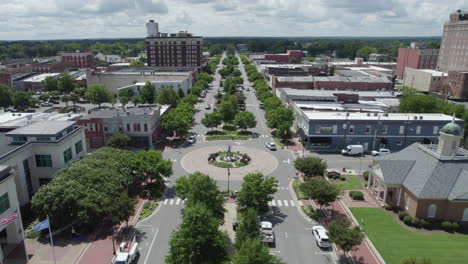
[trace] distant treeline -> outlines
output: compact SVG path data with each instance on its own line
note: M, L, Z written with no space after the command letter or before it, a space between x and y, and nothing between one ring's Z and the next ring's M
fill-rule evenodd
M440 38L433 37L423 38L371 38L367 37L355 38L333 38L329 37L319 38L308 38L304 37L290 38L248 38L244 37L234 38L235 37L223 38L219 38L205 38L204 43L204 51L210 51L212 55L220 54L224 50L230 50L234 49L236 44L242 43L247 45L248 50L252 52L260 52L281 53L287 50L296 49L307 51L311 57L321 54L330 54L336 50L337 57L342 58L366 57L372 52L389 54L390 59L396 59L399 47L408 47L411 41L416 41L425 43L428 48L439 48L440 42ZM93 39L91 40L56 40L34 41L0 41L0 60L11 58L32 58L54 56L60 51L69 51L82 50L89 48L96 50L105 54L114 54L133 57L145 50L144 40L140 39Z

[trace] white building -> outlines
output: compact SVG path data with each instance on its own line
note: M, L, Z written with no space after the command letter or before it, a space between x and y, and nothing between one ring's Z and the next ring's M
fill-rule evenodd
M405 86L412 87L421 91L426 92L438 92L442 89L444 84L446 83L448 74L443 72L427 69L415 69L406 67L404 73L404 77L403 85Z
M185 80L173 81L150 81L153 86L154 86L156 93L160 90L162 86L172 87L173 90L177 92L180 86L186 95L188 91L191 87L191 82L187 79ZM117 94L119 90L124 89L130 88L137 97L138 95L139 97L141 88L143 88L146 83L144 82L137 82L137 83L119 88L117 90Z
M115 63L128 62L120 56L118 55L105 55L101 53L98 53L95 57L97 60L106 62L111 63Z

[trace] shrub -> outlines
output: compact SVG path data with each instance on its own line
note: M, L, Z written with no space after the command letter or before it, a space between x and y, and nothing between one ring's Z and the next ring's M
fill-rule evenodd
M402 222L404 218L404 217L409 215L408 214L408 213L404 211L400 211L398 214L399 216L399 218Z
M452 223L448 221L445 221L441 223L441 228L446 231L449 232L453 232L453 225Z
M346 178L345 176L341 176L340 178L343 182L344 180L345 182Z
M384 206L385 210L390 210L393 208L389 205L387 204Z
M363 174L363 176L366 182L367 180L368 182L369 175L369 171L365 171Z
M312 219L316 221L319 221L321 214L318 212L321 210L315 210L311 205L301 206L302 209L306 214L308 216Z
M360 191L351 191L349 194L350 197L354 200L364 200L364 196L362 192Z
M421 219L421 226L425 229L431 229L431 223L423 219Z
M453 222L452 225L453 230L457 232L463 231L462 230L462 229L459 223L457 222Z
M413 218L411 223L412 225L413 226L417 228L421 228L421 220L419 218L415 217L416 218Z
M413 218L411 216L407 215L403 218L403 222L407 225L410 226L412 222Z

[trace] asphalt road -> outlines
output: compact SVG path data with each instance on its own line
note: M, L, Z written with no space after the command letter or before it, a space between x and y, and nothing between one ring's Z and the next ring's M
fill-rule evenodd
M246 97L247 111L251 111L257 119L257 127L251 130L259 134L259 137L248 141L215 141L207 142L203 141L203 135L209 130L199 123L205 113L213 110L206 110L204 104L213 105L215 101L214 96L219 88L220 75L216 74L212 89L208 92L207 97L197 105L197 111L192 132L198 135L196 144L186 145L176 149L163 152L164 158L173 160L174 173L168 181L168 186L166 194L156 212L151 216L137 224L137 229L140 234L140 253L139 264L158 263L164 263L164 259L168 252L170 236L180 223L183 206L183 201L177 197L171 187L177 178L189 174L181 167L180 160L188 153L207 146L238 145L266 150L265 143L272 141L269 130L266 126L263 110L259 109L259 102L256 98L251 85L248 81L242 64L238 65L245 81L244 86L249 87L251 91L244 91ZM277 177L279 184L279 190L275 195L270 207L270 212L264 217L273 223L276 237L276 244L270 247L270 253L282 258L286 263L335 263L336 257L334 252L321 249L317 247L311 231L313 224L309 222L301 215L288 187L296 172L293 166L294 159L302 154L287 150L279 149L270 153L278 160L278 167L268 175ZM325 155L324 157L331 166L349 166L355 168L360 164L353 158L343 157L336 155ZM230 180L230 189L237 190L241 188L242 180ZM219 180L218 183L221 189L227 189L227 175L225 180Z

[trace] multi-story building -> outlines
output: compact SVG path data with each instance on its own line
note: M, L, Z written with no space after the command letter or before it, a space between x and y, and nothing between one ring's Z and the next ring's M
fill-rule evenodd
M191 85L188 80L182 80L178 81L150 81L150 82L153 86L157 94L163 85L164 86L170 88L177 92L180 87L184 92L184 94L187 94L191 86ZM127 86L122 87L117 89L118 91L124 89L131 89L136 96L140 96L140 90L147 84L143 82L139 82L134 84Z
M61 52L61 57L63 62L70 62L74 68L95 68L95 61L94 54L93 52L89 50L84 50L86 51L66 52Z
M145 40L146 42L147 58L147 65L153 67L162 68L181 69L198 67L202 66L204 62L202 59L202 50L203 38L199 36L194 36L186 31L181 31L178 33L160 33L158 29L158 24L151 20L146 24L147 28L148 34Z
M276 54L265 54L263 59L265 60L274 61L277 63L289 63L292 58L296 59L297 61L301 61L303 53L302 50L287 50L287 52L286 53Z
M444 72L455 71L468 71L468 12L459 10L449 15L450 19L444 25L443 33L440 50L440 54L437 65L437 69Z
M468 98L468 71L464 71L466 72L450 72L449 71L447 80L448 84L448 88L447 95L451 97L466 98Z
M403 80L403 85L417 89L424 92L439 92L447 82L447 73L442 72L433 70L423 70L406 67Z
M161 130L160 124L162 115L168 110L168 106L155 105L150 107L142 107L134 108L102 110L92 112L77 122L77 123L85 128L86 144L89 148L98 148L104 146L110 136L116 133L124 133L130 136L131 142L131 146L136 147L140 147L151 148L154 144Z
M396 74L399 78L403 78L405 70L405 68L422 69L436 69L439 53L439 49L423 49L416 45L412 43L411 47L407 48L399 48L398 53L396 70Z
M368 61L371 62L387 62L389 59L389 55L387 54L371 53L369 56Z
M69 61L61 61L63 62L44 63L32 64L32 71L38 73L61 73L68 70L73 67L73 63Z
M327 112L307 111L295 106L293 108L296 118L295 125L293 128L297 130L306 143L307 147L315 151L338 151L349 145L363 145L366 152L384 147L394 151L400 150L416 142L420 142L426 144L437 143L439 129L452 120L451 116L440 114L416 114L388 113L332 112ZM464 121L456 118L455 122L463 127Z
M15 179L19 202L22 204L29 202L34 192L36 192L40 185L48 183L52 178L53 174L58 170L65 167L73 161L78 159L87 153L85 141L84 129L77 125L76 121L36 121L10 131L0 133L0 165L6 165L10 166L18 173Z
M20 90L33 91L41 91L43 87L44 83L44 81L47 77L51 77L56 78L61 74L59 73L44 73L40 74L37 74L21 80L20 81L22 84L19 85L23 88Z

